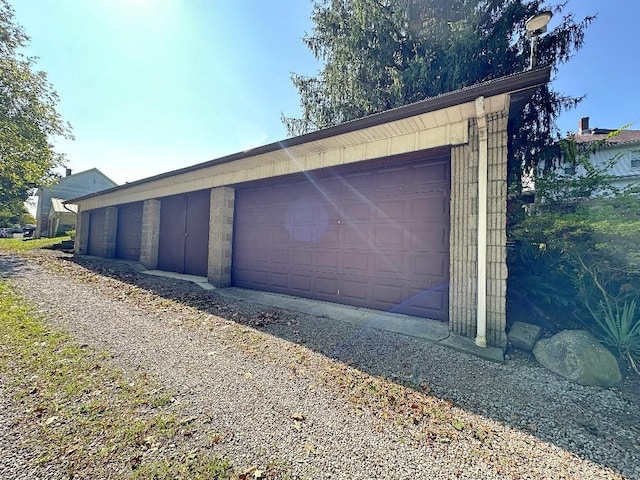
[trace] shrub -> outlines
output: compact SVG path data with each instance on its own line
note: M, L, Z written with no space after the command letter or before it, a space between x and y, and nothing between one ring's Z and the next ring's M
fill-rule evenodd
M607 171L616 159L603 166L593 166L588 159L592 149L583 152L570 143L563 151L580 156L573 162L581 167L576 175L566 175L549 172L536 181L536 201L527 214L510 226L509 235L514 246L509 254L508 305L519 299L525 298L543 312L544 316L553 318L560 328L572 328L577 320L633 366L637 367L640 327L634 318L636 299L640 298L640 203L632 188L620 190L611 186Z

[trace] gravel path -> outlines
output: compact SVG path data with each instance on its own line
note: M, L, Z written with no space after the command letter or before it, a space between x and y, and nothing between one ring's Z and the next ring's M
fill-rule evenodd
M300 313L267 309L248 303L237 304L191 284L141 276L123 264L106 266L87 260L69 261L48 252L36 253L27 263L0 254L0 270L10 277L20 293L39 308L51 322L70 331L81 342L111 351L112 361L126 370L152 373L161 384L176 392L177 403L185 414L201 419L197 434L187 440L197 446L216 433L221 439L214 452L228 455L238 467L276 463L286 466L293 478L379 479L494 479L513 478L640 479L640 403L633 389L609 390L572 384L550 373L525 357L515 356L502 366L406 337ZM347 379L355 375L383 376L416 386L413 399L446 406L456 425L435 434L422 418L403 423L390 405L388 415L359 400ZM16 412L7 407L0 383L0 477L10 479L21 478L15 465L24 467L34 452L15 452L16 427L12 422ZM35 472L30 478L57 478L52 472ZM175 304L173 297L200 308ZM55 271L45 271L38 264L54 265ZM291 419L302 414L303 422ZM109 276L96 275L91 268Z

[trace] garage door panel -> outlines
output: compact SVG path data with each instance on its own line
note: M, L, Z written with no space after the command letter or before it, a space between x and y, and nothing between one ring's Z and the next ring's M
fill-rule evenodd
M159 247L158 256L158 267L163 270L204 276L207 275L208 265L209 205L209 190L204 190L183 195L161 198Z
M362 201L357 202L350 202L345 205L344 210L344 217L347 222L362 221L369 221L371 216L371 203Z
M409 248L413 251L434 251L442 253L447 253L448 247L449 229L444 227L441 222L431 222L418 226L412 227L409 238Z
M116 257L127 260L138 261L140 256L140 247L142 231L142 220L143 206L141 202L125 205L118 207L117 233L116 236Z
M272 272L269 280L271 285L277 288L288 288L289 284L289 275L286 273L280 273Z
M424 253L420 255L411 255L409 263L409 273L412 277L425 279L428 280L441 281L445 280L448 275L448 256L443 256L442 254L432 253Z
M441 194L419 194L408 200L409 208L409 216L412 218L419 218L433 220L443 221L443 219L449 217L449 200Z
M415 168L415 175L413 175L414 183L416 185L434 185L439 186L440 184L448 182L449 174L449 165L442 163L439 164L419 166Z
M290 263L289 256L289 252L286 250L274 250L276 251L271 251L270 256L270 264L274 266L281 265L287 265Z
M420 316L431 316L437 318L440 312L448 310L448 289L446 284L440 284L427 289L422 290L417 288L409 289L405 307L413 312L412 314Z
M305 294L306 297L312 293L313 279L313 275L309 274L305 275L297 273L299 274L292 274L290 277L290 285L292 290L300 294Z
M313 266L314 260L314 253L307 250L295 250L297 251L292 251L292 255L291 255L293 267L298 269L301 268L309 267Z
M405 271L404 256L400 253L380 253L375 256L375 275L383 275L388 277L390 274L395 277L399 274L401 274Z
M184 272L187 273L202 276L206 276L208 271L208 251L210 207L210 193L207 189L206 191L192 193L187 195L186 210L186 223Z
M339 229L337 224L329 224L324 231L319 232L317 244L321 247L334 247L338 245L339 239Z
M338 175L316 176L310 180L274 186L236 190L236 231L234 239L233 281L237 285L362 306L444 319L448 316L449 194L449 159L438 159ZM245 215L250 208L258 208L259 214ZM266 263L264 250L271 252ZM445 287L434 290L432 286L441 284ZM265 279L265 270L272 274Z
M333 271L338 271L341 254L341 251L324 251L318 251L316 254L316 266L320 269L330 269Z
M399 304L404 300L403 290L403 286L398 285L397 282L378 281L373 287L373 301L380 304L381 308L386 309L390 306Z
M105 220L105 209L90 210L89 232L88 251L88 255L93 255L102 256L103 254L104 230Z
M338 279L334 277L325 276L319 273L315 280L315 290L319 295L336 296L339 288L338 283Z
M263 288L268 286L269 273L268 270L262 270L255 268L236 268L234 271L236 281L248 286L251 288Z
M371 272L371 259L375 256L369 253L353 252L346 250L343 255L343 267L345 274L358 274L365 275Z
M378 249L396 249L403 250L405 242L405 233L411 226L402 223L390 222L388 223L382 223L375 226L374 246Z
M388 192L395 193L400 190L406 189L408 184L411 182L411 172L404 167L399 167L397 168L390 168L385 170L383 175L377 175L377 186L376 191L381 194L384 194Z
M370 297L369 286L369 282L360 280L351 280L347 278L342 280L341 296L350 303L357 302L361 305L366 305Z
M342 235L339 239L340 245L346 248L362 248L364 245L373 247L373 243L371 237L371 231L373 227L369 224L362 223L364 224L341 224Z

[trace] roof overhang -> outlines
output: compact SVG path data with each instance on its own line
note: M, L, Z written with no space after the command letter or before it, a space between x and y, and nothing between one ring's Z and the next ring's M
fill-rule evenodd
M468 120L476 116L475 99L484 96L486 113L503 112L515 115L529 99L536 89L550 80L550 66L493 80L325 129L291 138L188 167L172 171L67 201L80 205L83 210L138 201L191 191L227 185L233 185L255 180L416 151L468 143Z

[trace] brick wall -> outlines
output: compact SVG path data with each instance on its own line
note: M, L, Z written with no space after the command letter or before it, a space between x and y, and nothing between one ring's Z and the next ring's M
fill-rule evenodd
M143 206L142 223L142 228L140 246L140 263L148 269L156 269L158 265L158 254L160 226L160 210L161 202L157 199L144 200Z
M211 189L210 202L209 244L208 267L208 279L211 284L217 287L231 286L231 272L235 192L234 188L224 187Z
M109 258L114 258L116 250L116 241L118 210L116 207L107 207L105 210L105 217L103 231L104 240L103 243L103 256Z
M450 237L450 309L449 314L450 328L456 333L474 338L476 334L477 310L477 235L478 213L478 162L479 138L476 119L469 119L469 144L452 148L451 230ZM488 185L487 224L488 228L487 249L487 340L490 345L502 347L506 346L506 308L505 301L507 272L506 263L506 213L507 113L492 113L487 115L488 145Z

